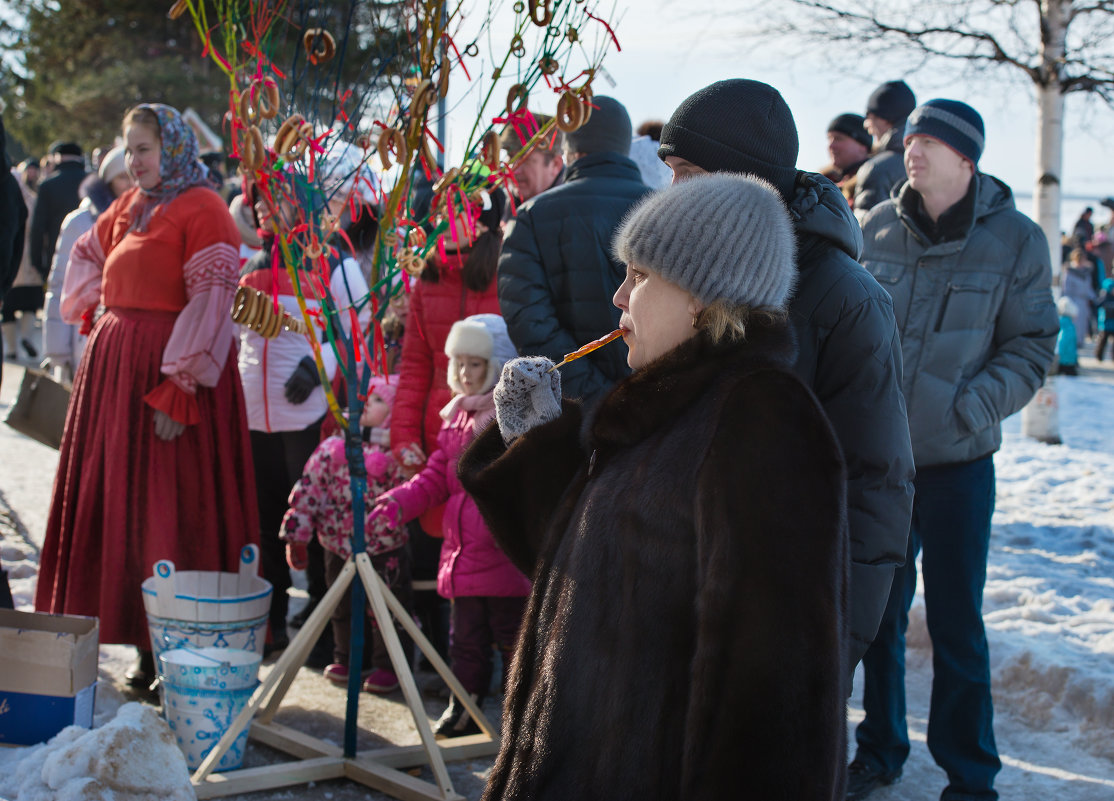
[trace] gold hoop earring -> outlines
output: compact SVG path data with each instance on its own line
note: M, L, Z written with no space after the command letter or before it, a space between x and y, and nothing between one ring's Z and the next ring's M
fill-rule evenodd
M694 329L698 328L699 313L694 313L692 320L692 326Z

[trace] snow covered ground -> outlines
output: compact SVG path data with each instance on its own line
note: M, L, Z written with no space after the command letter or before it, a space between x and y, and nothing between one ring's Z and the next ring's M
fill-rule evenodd
M1083 357L1081 377L1056 379L1063 446L1046 445L1021 437L1019 416L1006 420L1004 446L996 458L998 489L984 610L990 641L996 710L995 729L1004 767L997 784L1003 798L1019 801L1107 801L1114 796L1114 369ZM0 556L10 573L17 605L29 609L57 454L0 425ZM910 620L907 686L913 749L902 782L871 796L879 801L934 801L947 781L924 747L931 673L931 650L924 623L922 598L918 596ZM276 720L338 743L342 737L343 695L313 671L303 668ZM360 715L364 741L418 742L404 705L398 695L383 700L364 695ZM103 646L96 722L110 720L125 699L116 680L130 657L126 648ZM348 782L338 781L251 795L244 800L385 798ZM456 789L470 799L479 799L490 760L476 760L451 766ZM4 784L28 749L0 750L0 797L15 800L15 789ZM20 369L6 363L0 406L1 418L17 389ZM283 759L261 745L250 745L246 764L259 765ZM851 707L851 726L862 717L856 696ZM442 702L430 699L426 710L435 718Z

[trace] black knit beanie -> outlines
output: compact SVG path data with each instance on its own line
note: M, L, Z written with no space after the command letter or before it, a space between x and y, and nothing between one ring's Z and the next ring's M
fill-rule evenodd
M792 198L797 173L796 166L799 146L796 126L789 108L777 90L767 84L747 79L730 79L715 83L696 92L681 103L663 129L658 154L663 160L669 156L679 157L709 172L730 172L756 175L772 184L785 199Z
M916 106L916 102L914 94L908 85L902 80L885 82L877 88L871 95L867 104L866 113L874 115L893 124L897 124L906 118Z
M827 131L841 133L850 137L860 144L869 149L873 142L872 136L864 129L864 118L858 114L844 113L833 119L829 125Z
M565 150L570 153L588 154L602 152L614 152L624 156L629 155L633 134L632 124L626 108L613 98L605 96L595 96L592 100L593 107L589 121L576 130L564 134Z

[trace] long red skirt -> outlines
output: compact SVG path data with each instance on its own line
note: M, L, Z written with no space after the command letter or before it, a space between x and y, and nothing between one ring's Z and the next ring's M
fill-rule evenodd
M150 647L140 586L158 560L171 559L178 570L237 570L241 546L259 541L250 442L234 344L216 388L198 388L201 421L173 440L163 441L154 434L154 410L141 399L164 380L159 366L176 318L174 313L119 309L107 312L93 329L77 374L62 441L35 598L36 610L100 617L100 641Z

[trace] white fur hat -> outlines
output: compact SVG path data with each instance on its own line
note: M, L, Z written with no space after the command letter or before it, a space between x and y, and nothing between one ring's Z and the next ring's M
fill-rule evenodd
M102 158L99 168L99 176L105 183L109 183L119 175L126 171L125 150L124 146L117 146L108 151Z
M508 335L504 319L499 314L478 314L454 323L446 340L445 353L450 357L447 380L450 387L456 395L464 393L458 378L459 365L458 356L475 356L488 360L489 366L483 390L485 392L496 383L505 363L518 355Z

